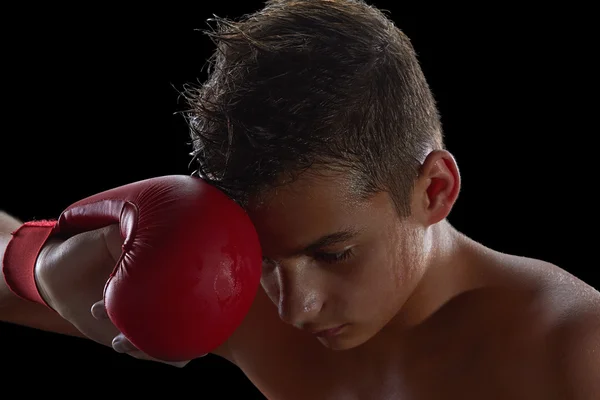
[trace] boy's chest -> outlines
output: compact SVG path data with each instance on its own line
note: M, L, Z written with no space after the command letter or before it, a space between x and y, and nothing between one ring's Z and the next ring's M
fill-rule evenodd
M404 397L399 398L426 400L433 399L484 399L488 400L501 399L540 399L553 400L551 360L541 344L496 339L492 337L478 341L465 341L447 345L448 349L437 354L432 353L423 348L421 359L414 359L404 366L399 377L405 384Z
M531 399L552 399L549 365L550 361L544 351L542 343L533 344L525 340L503 340L498 337L460 338L442 335L437 341L415 343L410 352L394 355L391 350L388 358L378 357L372 359L361 357L355 359L348 354L331 353L295 342L296 351L289 353L282 351L268 354L250 364L241 366L245 373L270 400L319 399L377 400L382 399L413 399L417 400L442 399Z
M313 338L292 333L274 336L260 345L254 346L248 356L239 359L238 365L263 393L270 400L319 399L377 400L382 399L462 399L552 399L550 366L553 364L548 352L549 344L544 343L543 335L530 325L508 321L482 322L475 318L469 323L430 325L404 341L402 346L379 346L375 352L364 346L355 350L336 352L326 349Z
M508 399L549 400L557 398L551 389L552 383L548 369L536 362L517 360L509 364L497 365L485 358L479 360L435 357L423 360L411 370L389 367L384 370L357 365L347 365L336 371L324 365L299 365L290 360L275 371L255 371L248 376L252 378L265 372L271 376L252 379L269 400L279 400L312 399L317 400L379 400L396 399L437 400L441 399L480 400Z

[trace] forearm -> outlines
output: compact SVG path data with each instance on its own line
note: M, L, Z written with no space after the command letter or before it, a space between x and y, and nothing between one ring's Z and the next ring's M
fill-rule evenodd
M49 309L41 305L27 301L21 299L14 294L7 285L3 275L0 273L0 321L11 323L52 332L83 337L83 335L71 324L56 313ZM11 238L11 233L21 225L21 222L5 213L0 210L0 260L3 260L6 247Z
M5 212L0 210L0 234L9 234L18 228L23 222L9 215Z

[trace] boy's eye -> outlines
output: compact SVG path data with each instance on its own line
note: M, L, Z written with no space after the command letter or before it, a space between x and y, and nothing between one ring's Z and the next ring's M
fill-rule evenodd
M338 263L346 260L352 256L352 250L351 248L341 252L334 253L326 252L319 252L315 253L314 258L323 261L327 263Z

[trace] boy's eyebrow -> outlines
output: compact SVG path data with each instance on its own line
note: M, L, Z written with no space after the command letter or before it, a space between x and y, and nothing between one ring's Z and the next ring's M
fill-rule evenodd
M296 255L303 254L313 252L320 248L329 246L343 242L354 238L360 234L360 230L353 228L349 228L343 230L332 233L327 234L322 236L308 245L297 251L293 253Z

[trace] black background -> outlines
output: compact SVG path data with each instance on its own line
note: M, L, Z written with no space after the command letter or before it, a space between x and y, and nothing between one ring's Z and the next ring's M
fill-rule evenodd
M411 38L441 109L448 148L456 157L462 176L462 193L449 219L463 233L497 250L542 259L557 264L597 288L596 223L598 213L596 157L597 130L594 105L597 101L593 80L594 38L585 18L591 11L582 9L463 8L443 9L430 6L410 9L375 0L374 4L390 11L393 19ZM0 188L0 208L22 219L53 218L72 202L112 187L155 176L190 173L187 128L182 117L176 113L186 105L177 96L183 84L205 79L205 59L213 52L212 42L196 29L206 29L205 20L215 14L222 17L235 17L260 8L261 2L245 2L245 6L233 6L234 2L225 1L188 7L144 8L16 8L4 15L3 85L5 98L0 146L3 178ZM87 341L1 324L0 328L2 365L5 377L60 376L52 386L42 386L46 394L77 393L73 387L78 381L104 388L125 384L132 390L163 388L167 390L190 389L200 398L228 398L241 390L250 398L257 393L238 369L213 356L194 361L183 370L129 358Z

